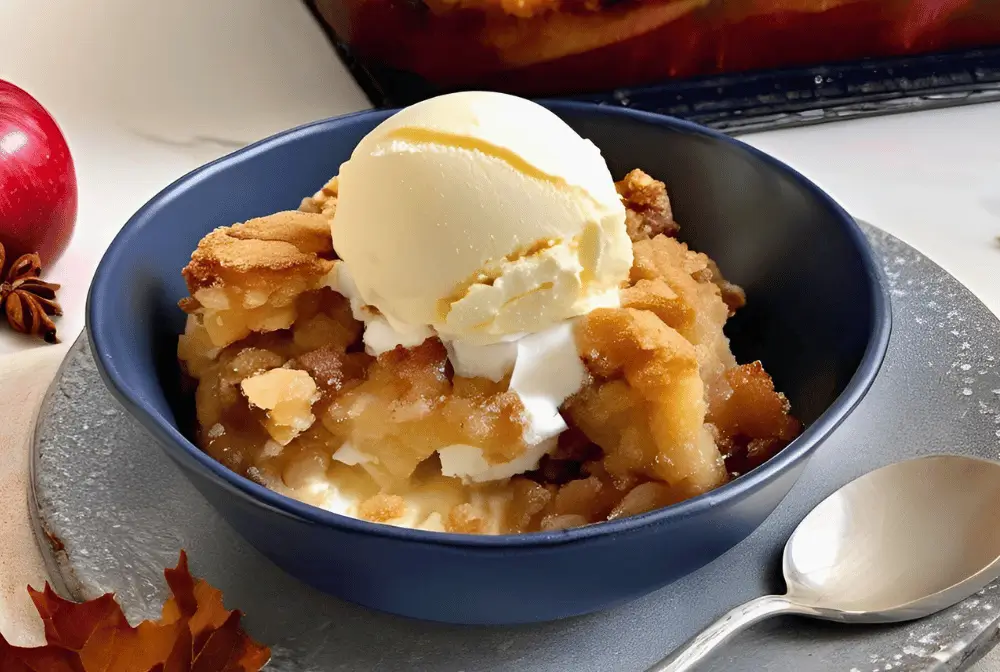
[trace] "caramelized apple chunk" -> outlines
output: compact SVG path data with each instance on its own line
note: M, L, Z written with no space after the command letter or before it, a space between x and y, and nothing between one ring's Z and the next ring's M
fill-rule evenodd
M321 397L316 384L307 372L299 370L283 368L276 368L244 379L239 385L252 406L267 411L265 428L270 436L282 446L286 445L299 434L309 428L315 420L311 406Z
M439 340L430 339L413 349L399 348L381 355L373 362L363 383L334 398L322 416L322 421L331 433L373 459L371 469L383 483L409 478L419 464L444 447L455 445L479 446L488 462L501 463L515 458L525 452L523 407L515 394L507 391L505 382L496 383L485 379L466 379L449 375L447 352Z

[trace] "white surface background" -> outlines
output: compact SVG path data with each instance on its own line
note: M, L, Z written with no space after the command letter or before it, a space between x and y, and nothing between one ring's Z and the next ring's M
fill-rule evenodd
M63 346L40 346L0 328L0 507L5 513L0 528L0 631L16 642L38 642L39 629L25 609L24 583L44 580L25 515L27 447L34 411L65 349L81 330L88 282L105 247L127 218L162 187L186 172L237 147L290 126L366 107L367 103L304 8L296 0L182 0L148 3L141 0L3 0L0 4L0 77L27 89L52 112L66 134L78 168L80 208L76 232L67 254L44 275L65 285L59 296L67 314L58 322ZM931 257L974 291L995 313L1000 314L999 251L995 242L1000 229L1000 105L983 105L744 136L744 140L782 159L818 183L854 214L896 235ZM999 654L976 670L1000 672Z

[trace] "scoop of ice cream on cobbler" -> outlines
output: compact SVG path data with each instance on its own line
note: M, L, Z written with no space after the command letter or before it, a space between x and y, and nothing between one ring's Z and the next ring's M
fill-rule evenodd
M184 272L191 296L180 302L189 319L177 353L195 388L199 444L218 461L274 490L338 513L376 522L441 531L493 534L558 529L634 515L706 492L767 459L799 434L799 424L759 363L737 365L722 327L746 300L740 288L724 279L714 262L680 242L665 184L636 169L615 183L600 151L547 109L503 94L470 92L433 98L389 117L360 142L339 172L294 212L282 212L215 230L203 239Z

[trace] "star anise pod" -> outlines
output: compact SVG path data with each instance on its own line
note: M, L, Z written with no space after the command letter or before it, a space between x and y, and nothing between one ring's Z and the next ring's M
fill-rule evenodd
M62 310L56 299L56 291L60 288L59 284L50 283L40 280L41 264L39 256L33 252L19 257L11 264L4 282L0 283L0 310L4 311L8 322L15 331L25 334L37 336L49 343L58 343L55 324L50 317L62 315ZM4 247L0 243L0 274L4 267L6 255Z

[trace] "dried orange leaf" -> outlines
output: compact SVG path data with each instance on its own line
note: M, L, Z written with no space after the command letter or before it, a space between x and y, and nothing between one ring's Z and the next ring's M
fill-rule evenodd
M20 648L11 645L0 635L0 669L4 672L87 672L82 666L77 656L71 651L54 647Z
M87 643L98 631L108 628L128 628L128 622L112 594L106 594L98 598L81 604L68 601L60 597L46 584L42 592L36 591L29 586L28 591L36 609L43 621L46 640L50 645L75 651L83 649Z
M222 593L203 580L195 580L189 572L186 554L182 550L177 568L165 570L164 574L172 594L164 606L160 622L172 622L181 618L189 619L191 631L195 639L206 630L220 628L230 615L223 605Z
M173 648L167 658L165 663L160 666L160 672L187 672L192 669L193 647L192 635L190 629L185 627L176 640Z
M81 604L62 599L46 584L43 591L28 590L45 627L46 646L27 648L12 646L0 635L0 672L256 672L266 665L270 654L269 649L252 640L240 627L241 612L225 610L221 592L202 580L194 578L189 572L186 555L182 550L177 567L164 573L172 594L164 606L161 619L157 621L145 621L132 628L112 595L108 594Z

